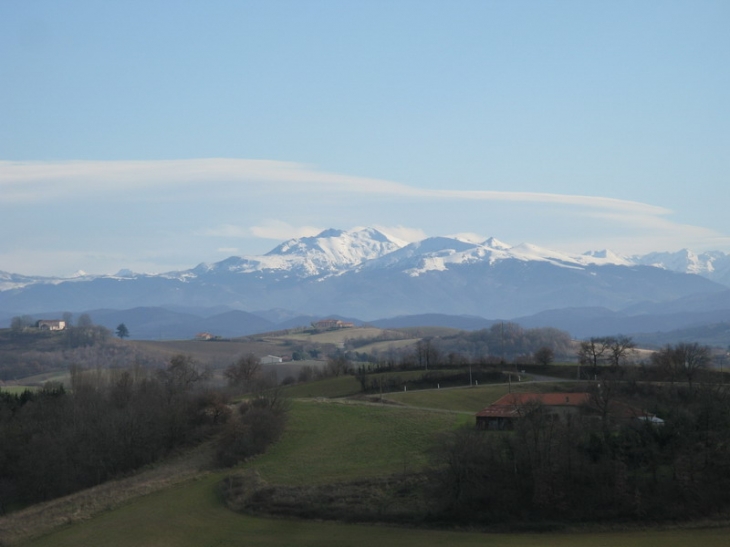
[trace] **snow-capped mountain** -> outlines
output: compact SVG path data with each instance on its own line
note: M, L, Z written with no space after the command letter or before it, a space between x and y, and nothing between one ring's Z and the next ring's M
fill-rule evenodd
M706 252L699 255L686 249L675 252L654 252L646 255L633 257L633 262L636 264L653 266L679 272L696 274L718 282L730 286L730 255L717 251Z
M233 257L211 265L201 264L192 271L196 274L200 275L210 272L247 273L262 272L287 277L291 275L302 278L338 273L365 262L385 255L403 247L406 243L372 228L365 228L349 232L341 230L329 229L315 236L292 239L281 244L263 256Z
M643 257L623 257L607 250L573 255L525 243L513 246L492 238L477 243L457 237L434 237L408 244L377 230L368 228L349 231L327 230L315 236L288 240L262 256L231 257L212 264L202 264L192 269L155 275L134 273L126 270L107 276L86 276L64 280L0 274L0 312L30 313L52 309L73 311L105 307L123 310L139 306L225 306L239 310L284 309L303 314L338 314L367 320L397 315L432 313L466 314L507 319L551 309L594 306L616 311L644 303L661 303L703 293L718 293L729 289L705 277L729 270L730 257L721 253L707 254L679 260L680 255L667 253Z
M512 247L492 237L481 243L468 242L457 238L434 237L407 245L382 257L365 262L360 267L361 271L382 268L399 268L410 276L417 276L429 271L444 271L454 266L481 263L493 265L501 261L514 260L525 262L545 262L558 267L582 269L589 265L619 265L626 266L634 264L629 260L609 251L604 251L579 255L571 255L525 243Z
M20 289L27 286L39 284L55 284L86 279L87 280L92 278L84 272L78 272L69 278L55 277L29 276L0 271L0 292L15 289Z

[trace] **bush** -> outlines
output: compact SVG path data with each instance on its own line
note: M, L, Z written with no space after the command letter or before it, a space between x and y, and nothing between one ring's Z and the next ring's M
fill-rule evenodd
M268 447L279 439L284 429L287 417L288 405L276 396L266 396L242 403L239 407L238 414L227 423L217 443L215 458L216 465L223 467L230 467L252 456L265 452Z

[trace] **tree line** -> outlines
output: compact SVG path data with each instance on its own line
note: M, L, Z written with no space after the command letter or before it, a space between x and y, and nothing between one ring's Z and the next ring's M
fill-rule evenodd
M444 438L435 450L432 482L440 513L450 521L480 523L527 521L570 522L620 520L683 520L717 514L727 509L730 503L730 391L723 387L704 387L699 389L617 385L611 388L615 397L640 388L643 400L664 418L663 426L644 421L611 422L610 415L566 421L555 420L539 404L525 407L514 431L509 433L478 431L470 426ZM604 395L596 393L598 405Z
M0 392L0 511L60 496L95 485L158 460L176 450L219 435L230 421L234 410L229 406L227 392L211 389L208 383L210 372L187 356L175 355L163 368L153 369L137 366L116 369L71 367L70 389L58 383L46 384L42 389L15 394ZM273 437L269 433L262 442L262 424L272 416L242 408L237 412L236 425L251 429L251 422L259 424L248 438L254 445L241 456L227 448L228 462L262 449ZM271 427L280 433L284 419L277 414L277 423ZM257 401L251 408L258 409L265 405ZM274 405L282 416L280 404Z

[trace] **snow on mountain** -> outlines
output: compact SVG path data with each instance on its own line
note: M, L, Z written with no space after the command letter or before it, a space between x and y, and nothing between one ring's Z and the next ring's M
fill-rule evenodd
M524 262L546 262L559 267L582 269L589 265L630 265L627 260L609 251L575 256L525 243L512 247L492 237L481 243L472 243L458 238L434 237L413 243L380 258L363 264L359 269L398 268L410 276L418 276L429 271L444 271L453 266L483 263L491 265L504 260L518 260Z
M699 256L688 249L684 249L673 253L669 252L655 252L634 258L637 264L648 265L674 271L678 271L686 273L703 274L708 274L714 270L713 263L716 257L709 253Z
M203 274L209 271L243 273L266 272L275 272L294 275L298 277L310 277L338 273L365 262L390 253L402 247L405 243L370 227L357 230L347 231L332 229L326 230L315 236L292 239L281 244L263 256L232 257L212 265L202 264L192 270L197 274Z
M75 277L71 278L46 277L40 276L28 276L1 271L0 272L0 291L4 291L16 289L21 289L28 286L39 284L58 284L67 281L72 281L80 278Z
M636 264L628 258L617 254L607 249L597 251L589 251L581 255L587 262L598 265L608 264L629 266Z
M699 276L676 273L666 266L687 268L687 262L662 262L662 268L638 267L640 259L628 259L606 250L573 255L525 243L513 247L492 237L480 243L461 237L432 237L408 245L379 231L367 228L348 231L327 230L315 236L288 240L262 256L233 257L211 264L201 264L193 269L154 275L121 271L114 275L62 279L34 278L0 273L0 308L8 310L41 311L49 309L88 309L101 306L118 309L146 306L226 307L242 310L283 308L298 314L337 314L368 319L393 315L430 313L483 314L508 318L564 307L604 307L613 311L644 302L659 303L700 293L715 293L725 288ZM729 259L719 252L711 257L714 276Z
M730 286L730 255L720 252L709 252L698 255L688 250L673 253L659 252L640 256L624 257L609 250L591 251L577 256L525 243L513 246L491 237L480 243L465 237L433 237L408 244L371 227L348 231L328 229L315 236L292 239L282 243L263 256L234 256L212 264L202 263L193 269L159 274L137 274L128 270L121 270L113 275L94 276L79 272L71 278L50 278L26 276L0 272L0 291L23 288L31 285L89 281L100 279L123 281L141 278L174 280L188 284L213 276L237 276L246 275L263 283L302 279L320 279L349 272L379 270L398 271L409 277L417 277L429 272L442 271L474 265L494 266L498 263L511 260L526 263L541 263L569 269L580 270L596 266L651 266L674 272L693 273Z
M511 247L509 245L500 241L493 237L490 237L482 243L482 245L491 249L498 250L507 250Z
M641 256L632 257L635 264L651 266L677 272L696 274L730 286L730 254L717 251L706 252L699 255L686 248L676 252L656 252Z

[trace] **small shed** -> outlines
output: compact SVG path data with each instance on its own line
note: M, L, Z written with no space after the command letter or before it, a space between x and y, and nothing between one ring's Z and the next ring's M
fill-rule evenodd
M270 355L266 355L266 356L260 358L259 362L261 363L259 364L279 364L283 362L283 361L282 357Z

